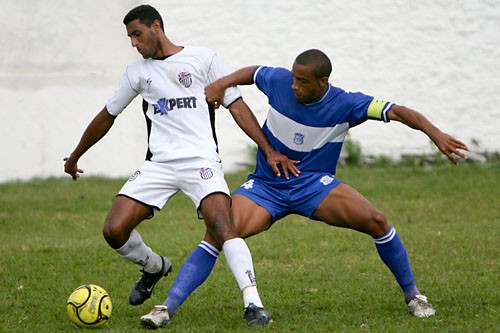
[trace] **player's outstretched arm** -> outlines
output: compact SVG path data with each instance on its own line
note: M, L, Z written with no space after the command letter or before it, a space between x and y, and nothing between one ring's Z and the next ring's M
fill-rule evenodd
M75 182L79 176L79 173L83 173L83 170L78 168L77 163L79 159L85 152L102 138L109 130L114 123L115 117L110 115L105 106L95 117L90 123L84 132L78 144L69 157L65 157L64 171L70 175Z
M222 77L210 84L205 87L205 93L207 102L213 105L217 109L221 105L224 95L225 90L230 87L240 85L249 85L253 84L253 74L255 70L258 66L248 66L240 69L226 76Z
M401 122L412 128L423 131L435 144L442 153L454 164L458 164L458 162L454 155L458 156L464 159L468 157L460 150L469 151L469 148L462 142L443 132L434 125L424 116L418 112L404 106L394 105L388 112L389 119Z
M282 175L278 167L281 164L284 175L286 179L289 179L289 173L290 173L297 177L300 172L295 165L298 161L288 159L288 157L276 151L271 145L265 136L255 116L246 103L240 98L229 106L229 109L233 117L240 128L258 145L265 155L269 164L277 176Z

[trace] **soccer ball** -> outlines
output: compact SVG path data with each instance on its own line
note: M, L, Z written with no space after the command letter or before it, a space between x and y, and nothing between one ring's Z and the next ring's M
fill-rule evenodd
M72 322L81 327L89 327L94 328L103 326L109 320L112 310L112 303L109 294L101 287L93 284L81 285L73 291L69 297L67 303L67 312L69 317Z

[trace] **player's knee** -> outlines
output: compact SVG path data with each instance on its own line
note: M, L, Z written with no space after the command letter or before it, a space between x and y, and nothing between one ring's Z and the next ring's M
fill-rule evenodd
M117 248L121 246L123 242L124 232L123 228L121 228L119 224L115 223L114 222L113 220L108 217L105 222L102 232L103 232L103 236L109 245L113 247L113 248Z
M226 240L237 237L237 233L231 230L225 226L220 226L215 228L213 227L207 230L212 236L213 240L217 245L218 247L222 247L222 246Z
M225 241L234 238L239 237L239 234L237 232L231 219L226 218L222 218L215 221L211 221L206 223L207 233L210 234L214 242L221 248Z
M371 216L371 222L372 220L370 231L370 235L373 237L381 237L386 234L389 229L389 225L385 216L382 212L376 211L374 211Z
M219 245L218 243L211 234L207 231L203 240L216 248L218 249L216 250L222 251L222 245Z

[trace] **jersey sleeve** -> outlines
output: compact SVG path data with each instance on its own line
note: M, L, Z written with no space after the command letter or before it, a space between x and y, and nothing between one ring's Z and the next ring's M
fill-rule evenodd
M389 122L390 120L387 115L387 113L391 108L394 104L385 100L377 99L373 97L359 92L353 93L349 92L346 96L350 100L349 104L351 104L350 109L351 109L349 122L351 127L358 125L365 121L369 119L374 120Z
M253 74L253 79L258 88L265 94L269 96L270 89L271 83L271 79L274 68L265 66L261 66L257 68L256 68Z
M113 94L106 103L106 107L110 115L114 116L118 116L131 102L138 94L138 91L134 87L134 83L129 72L131 70L129 66L122 76Z
M208 80L207 84L209 84L224 76L228 74L228 72L216 54L214 54L211 60L210 66L208 74ZM233 102L242 97L240 89L236 87L230 87L226 89L222 104L226 108L230 106Z
M367 119L381 120L385 122L389 122L390 121L387 115L387 113L394 105L394 103L383 100L373 98L369 105L367 109Z

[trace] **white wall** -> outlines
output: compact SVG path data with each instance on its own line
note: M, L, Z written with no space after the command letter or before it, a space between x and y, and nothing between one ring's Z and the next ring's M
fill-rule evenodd
M204 0L173 1L149 1L162 13L169 38L180 45L206 45L216 50L230 70L255 64L289 67L298 53L309 48L321 48L331 57L335 69L331 82L347 90L360 91L414 108L424 114L439 127L480 151L499 152L500 145L500 2L495 0L436 1L366 0L337 1L261 0L245 1ZM0 37L0 181L64 175L62 159L71 152L88 123L101 108L112 92L126 65L141 57L130 45L122 21L123 15L141 1L55 0L36 1L2 0L0 16L4 29ZM146 130L139 99L119 117L110 133L81 159L80 166L89 174L127 177L142 162L146 149ZM352 138L360 142L364 153L394 156L432 151L429 141L423 134L398 125L369 122L351 131ZM217 123L221 154L227 171L233 170L242 162L248 161L247 146L251 143L233 122L226 110L220 110ZM256 113L260 121L264 120L267 109L266 99L253 87L243 87L246 100ZM479 147L472 146L473 141L479 142Z

